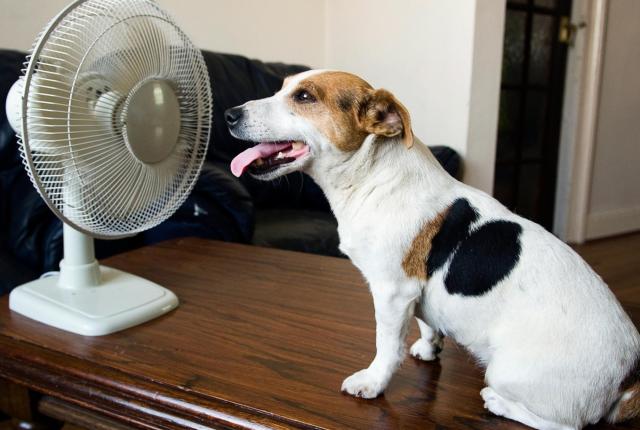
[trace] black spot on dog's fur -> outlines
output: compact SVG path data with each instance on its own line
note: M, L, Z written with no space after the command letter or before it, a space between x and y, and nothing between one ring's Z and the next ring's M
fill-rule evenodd
M467 296L478 296L487 292L495 285L506 277L512 270L518 262L521 250L519 238L522 230L521 226L513 222L501 220L487 223L475 230L463 241L455 252L445 279L445 287L450 294L461 294Z
M445 287L450 294L459 294L467 296L478 296L487 292L510 273L518 262L521 250L519 238L522 228L516 223L503 220L491 221L472 231L470 225L478 220L478 213L466 199L457 199L450 207L439 231L434 237L431 250L426 262L428 277L439 269L452 257L448 272L445 277Z
M466 199L457 199L451 206L448 211L440 229L432 241L432 247L427 260L427 275L430 276L445 264L448 259L458 246L469 234L470 225L477 220L478 215L476 211L469 203Z
M347 93L346 93L339 95L338 101L338 105L341 110L345 112L349 111L351 108L353 104L354 100L352 95Z

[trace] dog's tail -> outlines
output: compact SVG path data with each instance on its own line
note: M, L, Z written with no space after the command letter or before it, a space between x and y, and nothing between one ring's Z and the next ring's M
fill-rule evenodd
M623 391L619 399L617 400L608 416L608 421L612 423L616 423L634 418L640 415L640 379L635 382Z

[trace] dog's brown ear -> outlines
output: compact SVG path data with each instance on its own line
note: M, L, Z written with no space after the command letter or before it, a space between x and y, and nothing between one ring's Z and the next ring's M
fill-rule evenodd
M390 137L401 135L405 146L410 149L413 144L413 136L409 114L406 108L389 91L382 89L378 89L370 92L364 100L360 107L359 115L359 119L361 126L367 133Z

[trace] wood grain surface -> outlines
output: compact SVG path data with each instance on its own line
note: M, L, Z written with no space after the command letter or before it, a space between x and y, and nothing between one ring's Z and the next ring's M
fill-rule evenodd
M525 429L521 425L491 415L483 409L479 391L483 386L482 372L467 353L448 340L439 360L425 364L408 357L383 396L371 401L356 399L340 393L342 379L367 365L374 355L374 323L372 302L363 279L348 260L196 239L181 239L116 256L103 263L143 276L176 291L182 305L174 312L136 328L105 337L85 338L44 326L9 311L7 297L0 299L0 375L40 392L104 415L127 425L145 429L212 428L445 429ZM579 251L595 261L605 279L615 284L619 263L608 273L607 253L586 247ZM639 284L635 274L640 263L640 235L630 237L635 254L629 276L636 279L624 284L624 295L637 296ZM629 300L624 303L636 318L640 317L640 300ZM640 429L640 422L633 422L619 428ZM418 336L414 326L409 341ZM608 429L614 426L600 425L592 428ZM628 236L626 244L617 248L630 248Z

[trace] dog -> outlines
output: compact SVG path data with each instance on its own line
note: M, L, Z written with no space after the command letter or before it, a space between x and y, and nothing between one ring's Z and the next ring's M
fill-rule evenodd
M366 277L374 302L376 325L376 355L370 365L345 379L341 390L355 396L372 399L382 393L405 356L405 339L409 323L415 315L421 336L410 348L411 355L422 360L435 360L445 335L467 348L485 368L486 387L480 391L485 407L493 413L544 430L577 429L606 417L612 423L640 415L640 335L602 279L569 247L540 226L509 211L489 195L455 180L442 168L426 146L413 134L408 110L389 91L374 88L355 75L337 71L313 70L285 78L281 91L270 97L245 103L224 112L228 127L234 138L257 143L231 161L231 171L238 177L247 171L259 180L271 180L294 171L304 171L321 186L337 219L341 250Z

